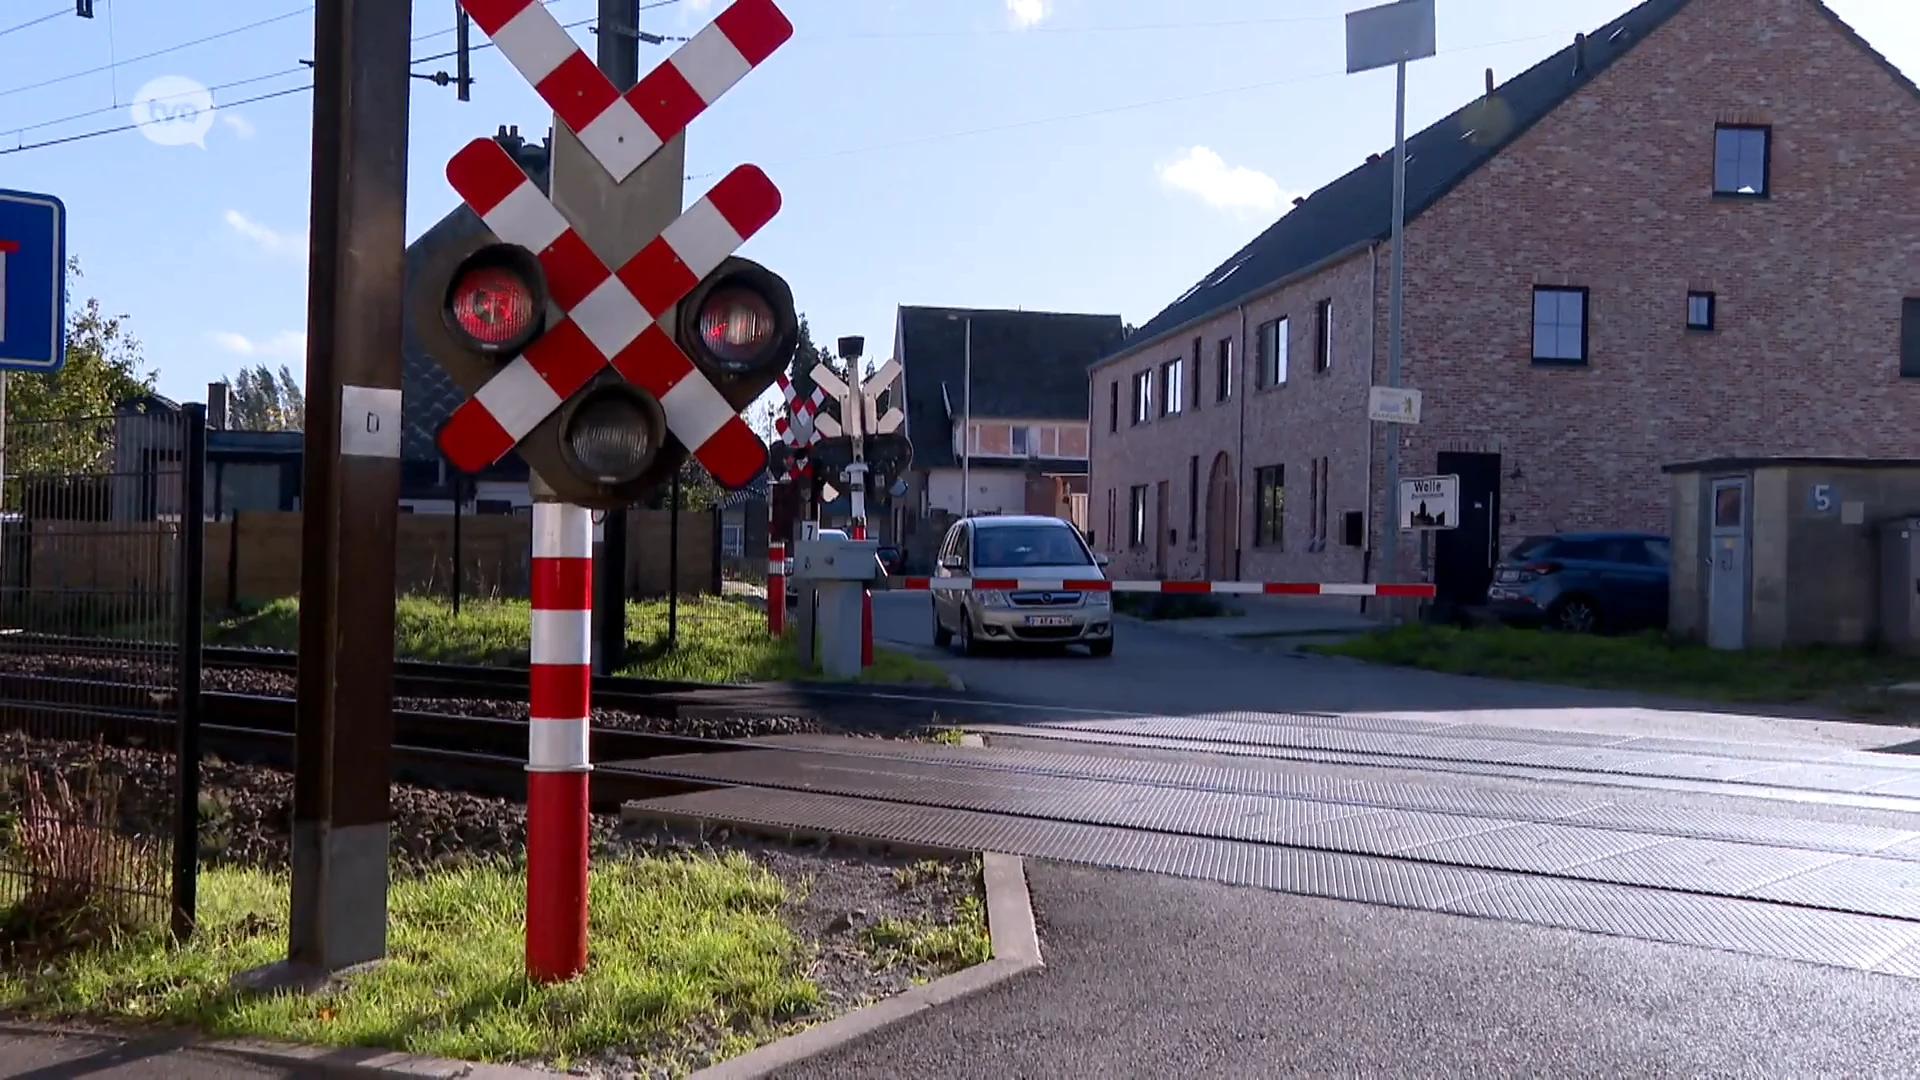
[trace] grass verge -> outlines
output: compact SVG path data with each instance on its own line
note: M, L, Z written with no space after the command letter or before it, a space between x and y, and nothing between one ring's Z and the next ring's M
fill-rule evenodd
M558 1064L605 1047L635 1047L667 1066L689 1052L733 1055L782 1034L784 1024L820 1006L820 992L804 973L809 951L779 917L783 883L736 852L717 857L634 858L599 864L591 882L592 962L582 978L551 988L528 983L523 975L524 872L499 862L397 880L392 885L389 960L320 994L245 996L228 989L231 976L285 955L288 884L283 876L252 870L209 870L200 879L200 930L188 945L174 949L162 935L138 935L55 957L14 957L0 970L0 999L37 1018L190 1025L216 1037L248 1037L339 1046L385 1047L415 1053L487 1061L552 1060Z
M1405 625L1339 643L1302 646L1302 650L1452 673L1657 693L1719 701L1788 704L1811 702L1830 703L1861 712L1876 712L1874 695L1888 683L1920 678L1920 661L1840 648L1728 651L1675 643L1656 633L1614 637L1562 634L1504 627L1469 629Z
M670 650L657 646L667 632L669 613L665 600L628 603L629 640L642 659L622 670L622 674L665 679L727 683L820 678L799 666L791 637L778 639L768 636L764 611L737 599L698 597L680 601L677 641ZM457 616L448 601L411 595L396 600L395 654L403 659L508 666L527 664L531 609L527 601L482 599L464 601ZM245 614L215 620L208 629L208 644L293 649L297 643L298 599L291 597L273 601ZM946 672L935 665L891 650L875 649L875 665L864 673L862 682L946 685Z

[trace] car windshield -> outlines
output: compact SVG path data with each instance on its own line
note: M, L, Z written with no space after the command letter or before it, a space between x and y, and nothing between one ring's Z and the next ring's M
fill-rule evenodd
M1069 528L1042 526L1004 526L976 529L973 546L973 565L987 567L1020 567L1066 565L1088 565L1092 562Z

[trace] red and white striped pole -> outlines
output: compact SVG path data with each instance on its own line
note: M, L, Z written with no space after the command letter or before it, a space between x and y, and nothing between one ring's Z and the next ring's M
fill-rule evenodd
M768 622L770 635L777 638L784 633L785 625L786 592L785 581L786 544L779 541L770 541L768 547L768 584L767 588Z
M585 970L588 944L589 730L593 526L589 509L557 502L536 502L532 508L531 609L527 853L526 972L531 981L547 983L568 980Z

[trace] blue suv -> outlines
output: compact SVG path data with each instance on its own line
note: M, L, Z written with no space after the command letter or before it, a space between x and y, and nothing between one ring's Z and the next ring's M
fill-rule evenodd
M1574 632L1623 632L1666 628L1668 618L1670 541L1665 535L1640 532L1583 532L1529 537L1513 548L1496 568L1488 596L1488 611L1503 622Z

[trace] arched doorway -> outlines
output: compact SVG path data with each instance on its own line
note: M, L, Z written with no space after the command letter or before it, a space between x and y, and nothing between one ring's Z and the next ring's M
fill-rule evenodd
M1235 483L1228 453L1220 452L1213 461L1207 488L1206 533L1206 566L1208 580L1225 580L1231 578L1237 526Z

